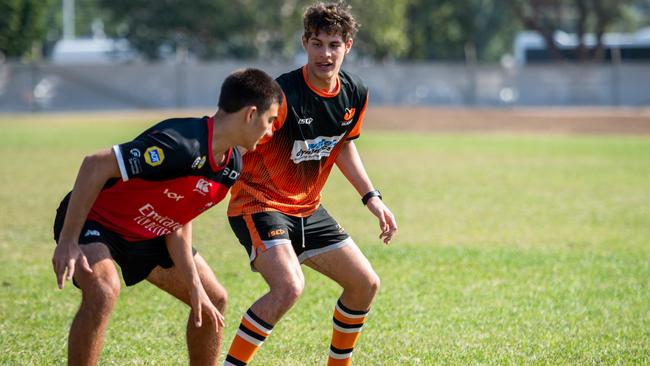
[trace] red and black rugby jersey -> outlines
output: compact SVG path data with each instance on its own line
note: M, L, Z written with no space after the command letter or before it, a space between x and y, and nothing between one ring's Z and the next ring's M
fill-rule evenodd
M196 118L171 119L160 122L144 132L132 141L114 146L113 150L116 155L122 179L111 179L99 194L88 216L88 220L96 221L130 241L144 240L168 234L178 229L198 215L222 200L241 172L241 154L237 148L228 149L223 163L215 162L211 151L212 141L213 119L208 117Z
M338 76L336 91L329 93L324 93L313 86L308 79L306 65L304 67L282 75L277 80L284 92L285 98L274 126L274 134L272 138L261 141L256 150L245 154L242 176L234 186L231 194L228 215L234 216L265 211L277 211L296 216L308 216L318 208L321 198L321 192L342 145L342 141L353 139L359 137L368 98L368 90L359 77L341 70Z

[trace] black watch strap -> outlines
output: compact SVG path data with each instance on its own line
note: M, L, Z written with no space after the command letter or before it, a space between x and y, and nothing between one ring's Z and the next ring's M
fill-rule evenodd
M382 196L379 190L373 190L368 192L361 198L363 205L366 205L369 199L373 197L378 197L382 200Z

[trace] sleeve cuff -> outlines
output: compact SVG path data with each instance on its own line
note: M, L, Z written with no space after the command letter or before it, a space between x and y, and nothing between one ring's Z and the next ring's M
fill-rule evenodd
M113 148L112 148L119 166L120 173L124 182L128 181L129 179L126 169L119 145L114 145Z

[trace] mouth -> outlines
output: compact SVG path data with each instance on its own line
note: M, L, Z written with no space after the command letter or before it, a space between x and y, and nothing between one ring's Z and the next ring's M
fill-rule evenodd
M329 70L330 69L334 66L334 63L332 62L316 62L315 66L319 69L325 71Z

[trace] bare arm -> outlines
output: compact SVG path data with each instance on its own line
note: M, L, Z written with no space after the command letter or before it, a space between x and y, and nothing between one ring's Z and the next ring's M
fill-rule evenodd
M169 234L165 237L167 249L174 264L182 275L178 280L185 284L190 291L191 306L194 316L195 325L200 328L202 324L202 313L204 312L213 319L217 333L220 327L225 326L224 317L214 305L209 298L202 285L199 274L194 261L192 250L192 224L190 221L180 229Z
M336 160L336 164L346 178L353 186L361 196L375 189L369 178L353 141L345 141L343 146ZM379 219L381 233L379 237L383 240L385 244L389 243L397 230L397 226L396 221L392 213L379 197L373 197L368 200L366 207Z
M69 202L62 229L52 260L54 270L59 288L62 289L64 284L64 277L67 268L66 280L71 280L74 274L76 262L80 262L83 269L88 272L92 272L86 258L81 251L78 244L78 239L82 228L88 214L99 193L108 179L120 176L117 160L111 149L106 149L84 158L76 179Z

